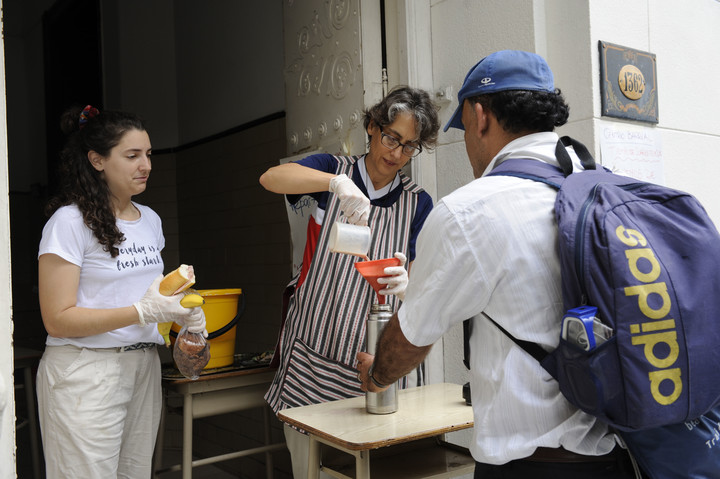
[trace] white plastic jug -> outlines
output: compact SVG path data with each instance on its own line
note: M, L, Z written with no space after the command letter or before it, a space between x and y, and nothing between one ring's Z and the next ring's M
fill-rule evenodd
M370 246L371 234L369 226L362 226L339 222L335 222L331 229L329 239L329 248L331 252L350 254L363 257L367 259L367 254Z

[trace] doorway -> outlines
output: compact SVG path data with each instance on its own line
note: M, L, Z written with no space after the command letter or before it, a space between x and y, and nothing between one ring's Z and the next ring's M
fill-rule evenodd
M64 139L58 126L60 117L64 110L74 104L90 104L102 110L103 106L102 75L101 25L99 0L64 0L52 6L43 16L44 59L45 71L45 102L49 193L52 194L55 186L58 153L63 144Z

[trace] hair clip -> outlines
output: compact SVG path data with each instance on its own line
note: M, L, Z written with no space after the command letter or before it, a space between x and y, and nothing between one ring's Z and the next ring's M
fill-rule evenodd
M91 105L87 105L80 114L79 123L79 128L82 129L89 119L94 117L99 114L99 110Z

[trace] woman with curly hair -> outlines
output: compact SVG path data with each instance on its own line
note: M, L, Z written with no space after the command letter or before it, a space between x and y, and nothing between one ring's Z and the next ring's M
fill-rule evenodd
M155 345L164 343L155 323L174 321L194 331L205 330L205 319L201 308L183 308L179 303L181 296L162 296L158 290L164 267L160 253L165 244L160 217L152 210L132 201L132 197L145 191L151 168L151 143L143 122L137 116L122 112L100 111L88 105L69 109L62 115L61 126L68 139L61 153L62 185L59 194L50 201L47 208L52 215L44 227L39 248L39 300L43 322L48 334L45 350L38 369L37 388L47 478L89 477L104 478L116 477L133 478L150 477L153 451L161 413L161 385L160 362Z
M365 342L365 320L375 297L375 292L353 267L355 256L329 253L328 240L333 223L338 220L370 227L372 237L368 255L372 260L397 256L403 265L386 269L385 287L381 292L395 311L403 297L408 278L405 262L414 260L416 239L432 206L431 196L401 171L413 158L436 143L439 127L437 108L425 90L402 86L392 90L379 102L365 111L364 125L369 138L368 153L359 156L311 155L299 161L270 168L259 180L267 190L286 195L290 204L296 204L305 193L317 200L317 207L308 220L307 241L300 273L289 285L291 292L286 319L275 354L279 362L278 372L265 398L275 412L286 408L363 395L354 367L355 355ZM286 425L285 436L292 457L294 478L306 477L307 437Z

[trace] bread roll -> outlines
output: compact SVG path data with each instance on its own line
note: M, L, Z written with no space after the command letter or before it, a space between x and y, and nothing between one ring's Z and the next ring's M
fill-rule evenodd
M210 360L210 346L201 333L193 333L183 330L178 336L173 349L173 358L178 369L185 377L195 380L199 377L203 370Z
M191 286L195 284L195 276L193 266L184 264L183 263L180 267L169 273L164 277L159 286L159 291L162 295L169 296L180 293Z

